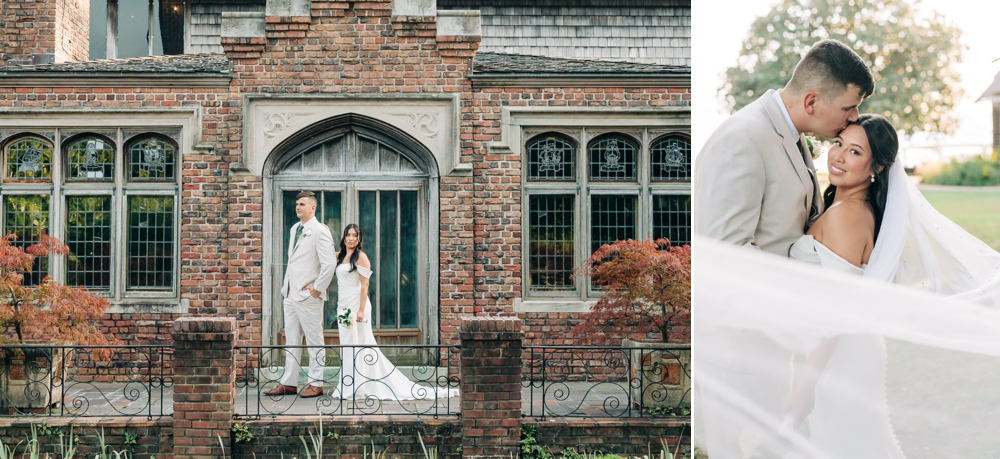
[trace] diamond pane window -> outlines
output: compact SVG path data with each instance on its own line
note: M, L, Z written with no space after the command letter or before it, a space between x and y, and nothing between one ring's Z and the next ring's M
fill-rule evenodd
M658 195L653 197L653 239L666 238L675 246L690 244L691 240L691 198L687 195Z
M67 258L66 277L66 285L81 286L96 290L107 290L111 288L112 250L111 223L112 217L111 196L72 196L67 198L67 225L66 244L71 251Z
M49 222L49 195L10 195L5 197L4 233L8 234L13 233L18 238L11 243L15 246L26 247L39 242L41 235L47 231ZM48 272L48 256L35 257L30 274L26 273L22 285L27 286L39 285Z
M527 149L529 161L529 179L535 180L554 179L567 179L572 180L574 176L574 167L575 149L570 143L558 137L550 135L540 137L528 144Z
M542 195L530 197L529 256L530 271L529 288L533 291L550 291L571 290L575 288L573 279L575 241L574 232L574 195Z
M631 143L619 137L607 137L592 143L590 147L590 178L594 180L634 180L636 176L636 149Z
M613 243L618 240L635 239L636 231L636 205L637 197L633 195L596 195L591 197L591 254L601 247L601 245Z
M127 244L128 274L127 288L135 290L170 290L173 286L174 218L174 198L170 196L128 196L128 239Z
M10 143L6 149L6 176L8 180L43 181L51 181L52 146L49 142L37 137L25 137Z
M99 137L92 136L79 139L70 144L67 149L69 171L67 180L113 180L114 156L114 146L106 140Z
M162 138L150 136L132 143L129 149L129 158L130 169L129 178L133 180L152 181L173 180L175 176L176 148L173 143Z
M651 158L651 178L655 181L691 181L691 146L688 140L679 136L668 136L655 142L650 150Z

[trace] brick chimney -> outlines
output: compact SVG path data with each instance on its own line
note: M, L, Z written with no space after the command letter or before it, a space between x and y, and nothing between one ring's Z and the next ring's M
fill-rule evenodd
M69 61L82 61L88 59L89 53L90 0L5 0L0 3L0 53L0 64L10 65L41 64Z

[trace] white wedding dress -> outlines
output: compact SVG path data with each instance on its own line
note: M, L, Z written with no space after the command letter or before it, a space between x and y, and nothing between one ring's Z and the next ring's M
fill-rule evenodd
M870 334L847 334L836 337L835 349L817 384L814 409L807 418L809 436L812 445L839 458L884 458L903 459L903 455L891 427L886 397L886 345L881 336ZM862 276L866 265L855 266L816 240L810 235L804 235L793 244L789 252L789 258L818 265L827 270ZM858 417L861 412L868 412L870 416Z
M458 389L442 387L430 387L415 383L402 374L380 350L373 334L371 323L372 306L370 300L366 298L363 322L355 322L360 303L361 289L360 275L370 279L372 271L359 265L352 273L350 263L344 263L337 266L336 273L338 284L338 317L350 309L351 326L339 325L339 337L341 346L342 368L337 386L332 398L351 399L407 400L433 400L437 398L446 398L458 395ZM428 378L432 382L437 382L439 378L435 374Z

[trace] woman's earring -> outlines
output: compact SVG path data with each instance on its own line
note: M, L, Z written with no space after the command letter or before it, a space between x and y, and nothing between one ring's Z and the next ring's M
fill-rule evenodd
M875 174L871 174L871 179L870 179L872 183L875 181Z

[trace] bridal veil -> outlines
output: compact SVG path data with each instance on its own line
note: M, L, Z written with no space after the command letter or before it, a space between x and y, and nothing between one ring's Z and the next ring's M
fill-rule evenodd
M879 424L887 416L906 458L987 458L1000 456L1000 354L1000 254L934 210L898 166L890 168L888 201L878 240L863 278L695 236L693 291L694 441L714 459L793 458L841 458L845 455L819 445L814 438L837 438L836 425ZM886 399L858 405L857 413L844 414L842 419L807 422L797 428L789 426L778 403L789 398L788 391L806 356L824 339L846 335L867 335L885 338L885 348L857 348L855 358L864 359L867 352L885 352L888 361L877 381L885 386L877 391L847 377L832 378L816 388L841 399L867 400L873 392ZM773 392L763 397L749 395L742 385L762 377L774 382ZM896 457L897 453L887 451L881 457ZM848 437L845 442L865 440Z

